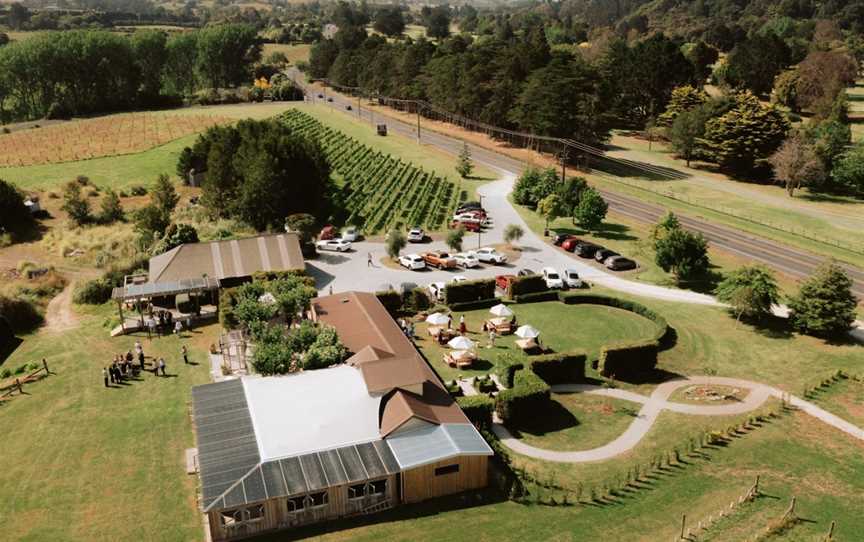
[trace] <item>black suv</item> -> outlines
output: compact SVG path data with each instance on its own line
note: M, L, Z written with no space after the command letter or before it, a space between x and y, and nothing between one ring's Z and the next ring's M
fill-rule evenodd
M574 252L579 256L585 258L591 258L595 255L598 250L602 250L604 247L588 242L583 242L576 245Z

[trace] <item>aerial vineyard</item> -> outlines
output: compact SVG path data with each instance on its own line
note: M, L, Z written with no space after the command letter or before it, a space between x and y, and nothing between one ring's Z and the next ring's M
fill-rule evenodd
M462 196L462 191L459 185L445 178L438 177L399 159L375 150L338 131L324 125L306 113L291 109L279 118L296 132L317 138L325 151L334 172L343 178L347 192L346 205L351 214L347 222L360 226L369 234L405 227L418 226L431 230L441 229Z

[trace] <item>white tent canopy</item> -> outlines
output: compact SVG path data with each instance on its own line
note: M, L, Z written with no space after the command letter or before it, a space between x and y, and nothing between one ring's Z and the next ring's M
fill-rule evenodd
M528 325L523 325L518 328L515 333L517 336L523 339L535 338L539 337L540 333L537 329L532 326Z
M426 317L426 323L434 325L443 325L447 324L450 318L448 315L441 313L433 313Z
M473 341L466 337L462 336L459 336L452 339L447 343L449 347L454 349L461 350L467 350L472 348L476 345Z
M508 317L513 315L512 310L507 307L507 306L503 304L499 304L494 306L490 309L490 313L495 316L500 317Z

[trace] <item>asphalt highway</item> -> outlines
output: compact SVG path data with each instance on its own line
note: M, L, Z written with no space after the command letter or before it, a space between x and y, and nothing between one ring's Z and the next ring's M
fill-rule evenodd
M823 262L829 258L770 240L744 233L734 228L679 214L679 219L684 227L703 234L713 247L765 265L777 271L798 279L806 278ZM417 126L391 117L376 114L361 104L358 109L358 100L334 93L329 88L326 94L327 101L318 98L318 92L309 88L306 95L310 100L323 102L337 110L370 122L386 124L389 132L393 132L412 138L417 138ZM641 222L654 223L668 211L665 207L606 190L599 190L609 205L610 211ZM482 147L469 144L472 159L485 165L517 175L527 166L523 162ZM421 128L420 142L452 154L458 154L464 144L463 140ZM864 272L854 266L843 264L853 281L853 293L860 299L864 299ZM350 105L352 110L346 108Z

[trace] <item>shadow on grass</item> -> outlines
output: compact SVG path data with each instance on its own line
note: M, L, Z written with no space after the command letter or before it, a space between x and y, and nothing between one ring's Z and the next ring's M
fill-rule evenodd
M556 401L551 400L540 410L534 413L530 420L523 420L517 423L510 424L508 427L516 438L522 438L524 434L527 434L539 437L566 429L579 426L581 423L572 413Z
M0 366L2 366L8 358L24 341L21 339L13 335L7 339L5 343L0 348Z
M839 204L856 205L864 204L864 197L860 196L846 196L823 193L803 192L799 192L795 198L815 202L822 202Z

